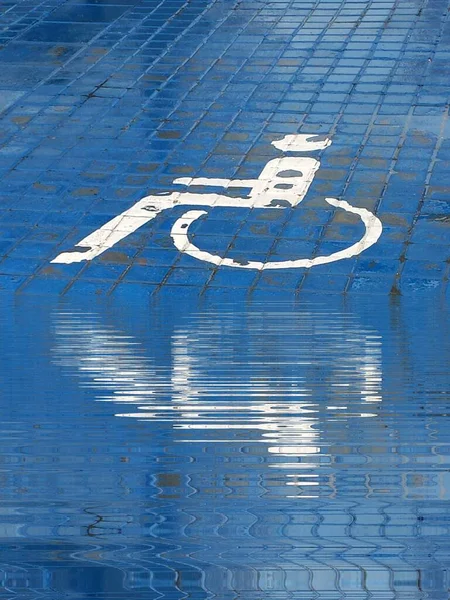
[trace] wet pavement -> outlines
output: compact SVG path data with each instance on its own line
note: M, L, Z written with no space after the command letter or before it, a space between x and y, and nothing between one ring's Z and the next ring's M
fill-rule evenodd
M450 26L449 0L37 0L4 0L0 5L0 241L1 413L0 598L90 599L357 600L447 600L450 582L448 437L450 340L449 327L450 128L449 124Z
M21 294L70 294L125 295L171 293L226 293L287 296L318 293L446 295L448 277L449 178L450 150L448 121L450 31L447 0L270 2L266 1L147 0L14 2L2 2L0 41L0 175L0 287ZM283 180L262 176L270 160L292 160ZM328 140L321 148L285 142L285 135ZM362 222L364 216L380 220L381 235ZM347 248L360 243L365 232L372 237L350 253ZM298 165L294 188L289 178L293 164ZM126 213L121 226L110 222ZM182 205L201 206L197 214ZM297 266L286 268L286 262L298 260Z
M448 598L450 478L448 464L450 441L448 425L450 337L448 311L432 302L328 298L309 303L190 302L180 312L177 300L153 303L146 312L127 302L54 301L24 297L2 305L3 368L0 375L7 396L1 407L2 514L0 518L2 598L221 598L253 600L274 598L441 599Z

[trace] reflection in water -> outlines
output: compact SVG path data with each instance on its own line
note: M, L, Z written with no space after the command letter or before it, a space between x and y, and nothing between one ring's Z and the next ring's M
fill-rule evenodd
M137 410L116 415L158 422L169 422L178 433L175 440L187 443L265 443L268 453L291 458L289 462L270 464L279 468L296 469L314 468L316 464L291 460L323 452L322 445L328 445L327 435L334 427L350 427L350 421L376 416L381 400L381 336L372 330L363 328L350 316L321 310L289 312L267 311L233 312L198 315L183 321L169 337L170 355L162 365L133 338L101 325L93 315L59 312L55 319L55 361L62 366L78 369L83 376L83 385L101 390L100 400L134 404ZM318 473L290 475L287 484L310 488L317 485Z
M3 593L39 590L47 597L193 598L256 599L314 598L447 599L450 520L448 516L450 436L447 424L449 339L447 313L432 306L383 304L354 307L335 305L270 306L254 305L202 307L187 304L182 308L152 305L147 313L140 307L102 304L88 309L66 304L54 308L22 300L22 305L3 309L2 389L8 390L8 402L0 405L0 475L2 497L0 520Z

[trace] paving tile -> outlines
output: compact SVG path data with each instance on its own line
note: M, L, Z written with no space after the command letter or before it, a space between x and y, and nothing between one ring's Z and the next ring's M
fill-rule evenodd
M371 275L355 275L352 279L347 291L351 294L356 294L360 293L365 294L383 294L383 295L395 293L395 280L393 276L378 277Z
M93 281L81 279L77 279L66 289L64 291L64 296L71 298L82 297L80 298L90 297L95 298L108 296L112 289L111 281Z
M296 269L282 269L278 270L270 270L261 272L260 276L256 280L254 284L254 289L268 289L279 288L293 292L296 290L303 277L303 273Z
M94 23L58 23L44 22L31 27L20 39L25 41L40 42L50 42L69 43L82 44L90 41L91 39L102 31L102 26Z
M6 109L14 104L25 92L19 91L2 90L0 93L0 114Z
M42 66L20 66L8 64L8 67L0 71L0 92L5 89L9 92L15 91L22 96L22 90L29 90L52 73L52 67Z
M59 296L63 294L65 290L72 282L72 280L68 278L61 279L59 278L37 277L39 276L22 280L21 285L17 288L17 292L21 294L45 296L47 295L52 296Z
M51 65L55 68L64 64L76 53L79 47L76 45L70 46L58 44L28 43L12 42L0 51L0 63L11 64L19 63L25 65L35 64L43 66Z
M107 281L117 281L124 273L127 267L126 265L120 264L106 264L98 262L99 263L89 263L79 277L84 280Z
M165 279L165 284L176 285L183 285L202 286L206 285L211 277L213 272L212 268L210 269L202 267L196 268L186 268L177 266L170 271L166 280Z
M132 298L139 302L147 300L154 294L158 285L145 283L145 284L140 283L126 282L122 281L121 283L110 290L111 295L118 300L122 299L127 302Z
M312 271L308 273L300 283L300 294L309 293L313 293L317 294L319 292L343 294L346 290L349 283L349 279L347 275L337 274L338 275L317 274Z
M247 288L251 287L253 283L258 276L253 270L242 269L236 270L229 267L224 267L215 271L211 279L210 284L213 287L234 287Z
M417 294L423 294L428 295L430 294L441 295L445 286L441 278L409 277L406 276L401 278L400 289L404 295Z
M139 282L155 284L160 284L169 273L170 268L159 266L151 267L139 265L134 265L129 269L127 270L124 276L124 281L129 282Z
M115 20L130 8L125 5L111 5L102 4L98 5L92 4L87 4L79 2L69 2L54 10L46 18L44 21L77 23L100 23L104 22L108 23Z

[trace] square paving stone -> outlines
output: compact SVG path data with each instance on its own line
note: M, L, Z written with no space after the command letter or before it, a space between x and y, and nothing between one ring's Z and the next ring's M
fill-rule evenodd
M82 22L83 23L98 23L102 22L107 23L111 22L120 17L123 13L129 9L129 6L94 5L90 4L71 3L66 4L50 13L45 21L54 21L74 23Z
M30 41L53 42L80 43L86 43L103 30L105 24L97 24L89 23L85 24L79 23L64 23L44 22L33 27L24 34L21 39Z
M45 67L9 65L0 69L0 98L2 94L2 89L12 90L16 91L23 90L28 90L47 77L53 71L53 67Z
M49 44L26 42L12 42L0 52L0 63L21 63L25 64L36 63L43 65L59 66L63 64L78 50L78 46L66 46L59 44Z

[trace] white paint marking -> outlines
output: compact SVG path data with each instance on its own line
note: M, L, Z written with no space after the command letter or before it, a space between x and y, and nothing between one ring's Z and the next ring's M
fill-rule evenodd
M222 266L261 270L295 268L310 268L317 265L321 265L356 256L377 242L382 232L382 225L380 220L368 210L354 207L346 202L331 198L326 198L327 204L343 209L360 217L366 228L365 234L359 241L348 248L331 254L310 259L301 259L281 261L265 262L249 261L244 264L235 261L229 258L224 258L201 250L189 241L188 230L191 224L201 216L208 213L204 211L189 211L176 221L171 232L172 238L176 247L180 250L196 259Z
M328 138L321 140L316 139L321 136L314 134L293 134L291 135L287 135L281 140L272 142L272 145L284 152L306 152L325 149L331 145L332 141Z
M218 193L173 192L162 195L147 196L78 243L73 251L63 252L51 262L69 264L95 258L159 215L163 211L179 206L255 208L268 208L283 209L297 206L305 197L321 163L313 157L291 157L276 158L268 162L257 179L239 180L204 178L177 178L173 183L189 186L217 187L225 189L232 188L247 188L248 194L241 197L231 197ZM171 232L175 246L181 251L211 263L241 268L266 269L309 267L355 256L375 243L381 235L382 227L380 220L366 209L359 209L337 199L327 198L328 204L358 215L366 226L366 232L359 242L342 251L310 259L302 259L264 263L251 261L243 264L202 251L189 242L188 233L190 225L204 214L204 210L190 210L175 222ZM332 142L328 139L316 139L320 136L308 134L286 135L282 140L271 142L277 148L285 152L306 152L326 149Z

